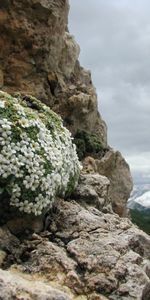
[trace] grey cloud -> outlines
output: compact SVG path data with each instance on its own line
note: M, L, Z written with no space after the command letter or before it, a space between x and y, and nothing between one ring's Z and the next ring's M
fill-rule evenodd
M150 124L150 61L149 57L150 49L150 24L149 20L150 0L137 0L133 1L127 0L70 0L71 7L70 18L70 31L76 38L81 48L80 60L83 66L91 70L93 81L97 89L100 112L108 125L109 144L118 149L130 160L131 156L131 167L137 170L139 160L143 155L147 157L147 163L149 162L150 136L149 132ZM137 167L135 162L138 156ZM150 172L150 165L148 167Z

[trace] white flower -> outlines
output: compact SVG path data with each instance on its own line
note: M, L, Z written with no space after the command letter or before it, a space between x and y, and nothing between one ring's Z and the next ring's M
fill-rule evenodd
M25 117L26 115L24 109L20 104L16 103L15 102L14 106L16 109L17 110L17 114L18 114Z
M0 120L0 125L12 125L12 122L9 121L5 118L4 118Z
M60 130L53 121L51 126L52 132L48 130L45 124L33 113L31 120L28 115L29 108L24 107L17 102L15 98L13 104L19 118L14 122L5 118L0 118L0 177L8 179L13 177L13 185L10 181L9 189L10 187L12 194L10 201L10 205L17 206L19 210L29 214L33 213L36 215L40 215L45 207L51 206L57 195L58 191L66 192L70 179L75 176L78 177L80 166L77 156L75 146L72 145L72 139L69 131L60 123ZM30 126L35 127L37 133L31 140L29 133L27 130ZM20 127L20 134L18 133L18 140L14 139L14 129L16 125ZM50 114L51 112L49 108L43 106L43 110L45 110ZM60 118L57 119L61 122Z
M0 99L0 108L5 108L5 101L4 101Z
M29 123L28 119L24 118L21 118L18 122L23 128L27 128L30 127L30 123Z

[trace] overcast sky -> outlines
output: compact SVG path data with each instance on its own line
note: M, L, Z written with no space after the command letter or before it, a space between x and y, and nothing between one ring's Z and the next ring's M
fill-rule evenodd
M111 146L121 151L129 163L133 173L137 175L141 173L144 177L150 175L150 0L70 0L70 6L69 27L70 31L75 37L81 48L80 59L81 64L86 68L91 70L93 82L96 87L98 96L99 109L108 127L108 141Z

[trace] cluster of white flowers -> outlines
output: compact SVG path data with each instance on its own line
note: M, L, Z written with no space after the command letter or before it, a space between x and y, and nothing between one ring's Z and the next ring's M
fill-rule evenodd
M73 187L77 182L80 170L81 167L77 157L75 145L72 143L72 139L70 133L62 124L59 117L55 116L56 122L58 119L58 124L55 124L53 117L51 121L51 114L53 114L49 108L43 105L43 112L49 113L49 124L51 124L51 129L44 123L38 114L38 112L32 114L32 109L23 104L21 105L16 98L12 98L6 93L0 92L0 182L3 181L10 193L10 205L17 207L21 211L28 213L32 213L36 215L40 215L43 209L51 206L57 195L65 194L67 191L70 185ZM34 138L32 134L34 131Z

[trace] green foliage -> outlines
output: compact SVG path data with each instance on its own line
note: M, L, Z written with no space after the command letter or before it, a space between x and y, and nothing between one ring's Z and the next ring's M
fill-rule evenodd
M75 188L78 181L78 175L70 177L69 183L68 183L67 187L67 191L65 195L65 198L68 198L72 193L74 189Z
M140 210L142 211L135 209L130 209L130 212L133 223L137 224L139 227L141 229L147 233L148 234L150 234L150 209Z
M80 160L82 160L85 156L90 155L95 156L95 157L100 155L101 157L102 152L104 152L107 150L98 139L98 137L94 134L88 132L84 130L77 130L77 134L76 132L74 139L74 143L76 144L77 149L77 153Z
M61 118L38 100L31 96L23 96L19 95L13 97L4 92L0 91L0 209L6 207L5 202L9 202L10 205L16 207L20 212L24 212L29 214L40 215L45 208L49 208L55 200L57 196L68 194L72 191L78 179L81 167L76 152L76 147L72 142L72 138L70 133L63 125Z

